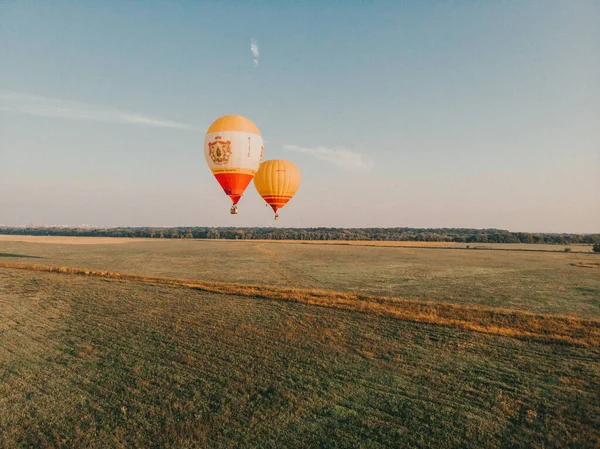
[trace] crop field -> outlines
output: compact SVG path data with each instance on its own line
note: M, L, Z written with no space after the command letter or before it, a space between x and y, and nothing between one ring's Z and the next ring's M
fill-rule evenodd
M600 446L600 256L579 252L513 251L434 247L385 247L257 242L125 240L121 242L46 240L17 241L0 239L0 447L437 447L596 447Z

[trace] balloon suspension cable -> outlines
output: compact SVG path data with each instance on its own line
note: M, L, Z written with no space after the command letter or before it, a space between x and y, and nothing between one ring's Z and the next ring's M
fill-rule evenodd
M237 205L232 205L231 209L230 210L230 214L238 214L238 212Z

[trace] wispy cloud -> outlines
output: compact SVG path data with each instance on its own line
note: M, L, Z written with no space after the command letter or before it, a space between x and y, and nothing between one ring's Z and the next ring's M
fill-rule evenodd
M364 171L372 169L374 164L371 158L363 154L352 151L345 148L340 148L334 149L321 146L308 148L295 145L285 145L284 150L289 151L293 151L310 155L316 158L333 164L340 168L349 170Z
M197 129L192 126L177 122L165 120L137 113L104 106L30 95L12 92L0 92L0 111L45 117L92 121L107 123L146 126L179 129Z
M259 54L260 56L258 43L255 39L251 39L250 51L251 51L253 58L254 65L256 68L259 64Z

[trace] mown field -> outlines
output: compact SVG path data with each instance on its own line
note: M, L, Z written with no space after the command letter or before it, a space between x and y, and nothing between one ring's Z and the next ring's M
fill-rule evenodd
M599 447L600 438L600 347L598 343L600 296L600 257L590 254L306 245L246 242L148 241L118 244L76 245L6 242L0 242L0 447L475 447ZM551 314L570 315L576 335L589 333L588 340L542 341L522 333L516 338L458 328L448 321L442 326L375 312L361 303L329 307L245 294L216 294L182 283L169 285L158 280L172 278L274 286L275 293L287 288L335 290L348 293L392 296L412 301L457 304L456 317L480 310L482 316L494 315L496 308L515 309L514 319L529 327L554 322ZM157 279L120 279L6 268L8 263L81 268L153 276ZM369 302L368 297L349 297L349 301Z

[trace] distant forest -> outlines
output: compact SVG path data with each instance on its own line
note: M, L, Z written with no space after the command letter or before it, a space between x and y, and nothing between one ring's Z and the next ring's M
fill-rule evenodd
M0 234L58 236L126 237L141 238L189 239L194 238L202 239L291 240L331 240L416 241L482 243L522 243L545 244L600 244L600 234L566 234L511 232L503 230L493 229L440 228L436 229L410 228L274 228L252 227L247 228L225 227L173 227L169 228L157 227L120 227L116 228L58 227L0 227Z

